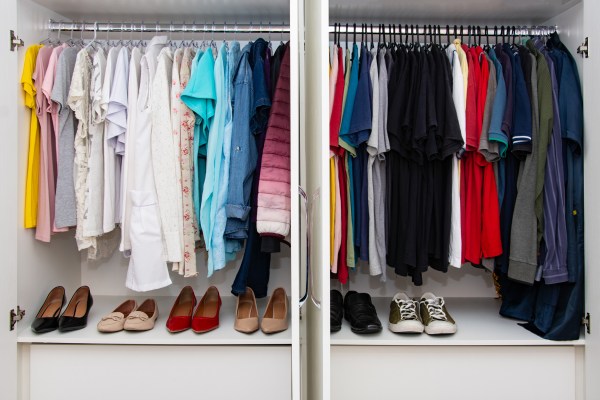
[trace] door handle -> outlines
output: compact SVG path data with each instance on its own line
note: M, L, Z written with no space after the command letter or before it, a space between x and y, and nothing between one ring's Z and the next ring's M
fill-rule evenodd
M308 298L309 294L309 280L310 258L310 237L309 206L308 197L306 193L301 186L298 186L299 193L302 198L304 205L303 214L306 227L306 232L305 236L306 242L306 265L305 288L304 293L299 300L299 306L300 308L304 305Z

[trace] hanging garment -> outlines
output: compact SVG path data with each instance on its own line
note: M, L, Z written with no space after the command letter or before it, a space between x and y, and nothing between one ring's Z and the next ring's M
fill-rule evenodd
M234 259L235 253L226 247L226 242L224 237L226 220L225 206L226 200L226 192L220 188L228 188L229 182L232 122L231 105L231 84L228 60L229 56L227 47L224 43L221 47L215 65L214 73L216 97L215 114L207 145L207 167L206 178L204 186L201 210L201 219L206 227L204 231L205 241L208 254L208 276L211 276L213 272L224 268L227 262Z
M538 158L540 121L539 114L537 63L535 56L528 54L530 58L531 72L531 89L532 135L532 150L520 167L522 171L518 187L518 191L513 214L511 235L510 240L509 271L523 270L536 271L538 260L537 223L535 209L536 167Z
M42 91L42 86L50 57L53 51L53 47L42 47L39 51L36 61L36 66L33 75L33 79L36 90L36 112L40 127L40 161L39 180L38 203L38 213L35 239L45 242L50 242L54 220L54 205L55 197L54 174L54 162L53 129L51 117L48 111L48 102L46 97Z
M174 139L171 117L171 97L173 57L170 47L164 47L160 52L157 58L156 70L152 85L150 102L151 116L151 144L152 166L154 173L154 182L158 204L158 211L160 216L163 246L166 262L183 262L183 248L182 241L183 233L182 220L183 216L181 202L181 184L178 172L176 153L176 143Z
M120 47L113 47L108 51L106 66L102 84L102 88L100 105L102 117L104 120L103 145L103 166L104 170L103 179L103 232L106 233L111 232L115 227L115 221L118 220L117 215L117 189L120 184L120 167L118 172L117 170L118 160L115 152L116 140L110 136L110 132L112 124L108 118L108 112L111 95L111 91L119 54L121 49Z
M140 62L140 82L135 121L136 132L133 147L135 162L127 174L133 174L133 184L129 194L132 206L130 224L131 255L126 283L127 288L137 291L149 291L170 285L171 281L165 261L167 253L163 246L161 224L152 161L152 112L151 108L152 100L152 93L151 86L155 76L158 55L167 42L167 36L157 36L152 39L148 45L145 53Z
M60 229L77 225L77 204L75 192L74 174L75 152L74 144L75 140L76 122L73 111L68 105L68 96L78 52L78 48L71 47L64 49L58 62L56 77L52 91L51 100L56 103L58 110L58 147L57 180L55 211L55 226Z
M121 210L121 228L122 232L121 241L119 248L127 258L131 255L131 239L130 234L132 205L130 191L134 189L135 185L134 181L135 161L135 151L137 139L136 116L137 118L138 100L141 69L140 64L142 54L138 48L134 47L131 53L131 57L129 61L129 70L127 91L128 95L127 106L128 111L127 120L127 128L124 137L124 142L125 150L123 158Z
M258 191L257 210L257 231L262 236L263 244L263 249L276 247L265 242L282 240L289 234L291 217L290 184L290 53L288 44L282 61L278 80L267 129L263 153Z
M256 230L257 212L257 202L261 163L271 102L268 85L265 76L265 60L270 50L267 42L262 39L258 39L252 45L250 50L249 63L252 70L253 91L251 100L250 119L250 131L256 139L256 147L257 155L253 181L251 182L250 201L250 222L247 241L243 259L238 273L235 279L233 287L235 292L246 286L252 288L255 293L256 297L266 297L270 272L271 253L263 250L261 237Z
M177 194L178 198L180 224L179 233L181 245L182 258L181 262L172 262L172 270L177 272L181 275L185 275L185 264L184 233L184 224L183 183L183 176L181 168L182 163L181 144L182 117L179 111L181 102L180 97L182 89L180 78L180 70L184 52L184 48L177 48L174 52L171 73L170 102L169 119L171 124L173 139L173 156L175 160L175 175L178 182L180 192Z
M75 155L75 192L77 204L77 223L75 236L79 250L88 249L88 256L94 252L97 244L95 237L91 237L84 235L84 226L88 217L86 207L88 170L89 160L89 147L90 135L89 135L91 112L91 101L90 94L92 74L92 61L87 47L78 52L68 98L68 105L73 111L78 122L78 125L74 143Z
M122 202L124 186L122 175L123 175L123 157L125 153L125 146L127 126L128 110L128 85L130 56L128 47L122 47L119 51L115 65L115 69L112 81L106 115L106 149L108 153L105 158L114 157L114 177L113 196L107 196L114 208L112 211L114 223L121 223L123 214L122 207ZM105 230L113 225L105 212L104 219Z
M58 107L51 99L52 91L55 80L58 61L60 56L67 45L63 43L64 44L54 47L49 60L48 65L41 88L48 105L46 112L50 113L53 134L51 138L52 148L52 170L54 171L53 184L56 196L56 191L58 167L58 158L59 152L58 150L59 142L58 138L59 134ZM54 216L52 232L66 232L68 227L57 228L55 221L56 201L53 202L54 207L51 211Z
M180 64L176 52L174 61L172 97L173 110L171 114L174 125L177 120L177 115L180 119L180 129L179 134L180 138L179 149L181 177L183 214L183 262L179 264L179 273L187 277L197 276L196 263L195 243L199 233L192 195L192 181L194 161L193 157L194 151L193 146L195 115L181 100L181 94L189 81L192 61L195 55L195 49L188 47L184 49ZM178 127L173 125L176 132ZM179 64L179 71L175 70ZM179 76L179 82L176 81Z
M28 47L25 54L21 79L24 95L24 103L26 107L30 109L30 121L28 141L28 151L24 203L24 228L33 228L37 226L39 178L40 164L40 146L39 127L37 113L34 109L36 106L37 90L33 79L33 75L35 68L39 51L44 46L35 44Z
M237 239L241 241L248 237L248 226L250 210L250 194L258 155L255 140L250 131L250 119L252 107L252 98L253 88L252 71L249 60L252 43L248 43L242 50L240 58L235 70L233 85L233 121L229 175L229 184L226 208L227 221L225 232L225 236L230 239ZM245 287L240 287L240 293L245 292Z
M380 157L384 158L383 154L385 151L384 134L387 105L384 110L380 103L382 99L380 91L387 92L387 84L380 85L380 71L385 69L383 53L372 48L371 52L373 59L370 69L370 80L372 84L372 128L367 145L367 151L369 155L367 163L367 188L368 222L368 249L370 274L374 276L381 275L385 269L385 259L384 210L380 206L379 200L383 200L382 193L385 178L382 182L381 172L385 169L385 164L381 164ZM387 71L386 76L387 83Z
M106 68L106 59L104 51L101 47L94 53L90 87L91 105L91 111L89 129L89 156L86 185L86 202L85 207L86 213L86 217L83 228L83 234L88 237L96 237L104 234L103 219L104 187L104 127L105 115L101 107L102 95L102 86L104 79L104 75Z
M455 155L452 159L452 194L451 217L451 227L449 243L449 265L460 269L462 262L461 212L460 201L460 161ZM453 101L462 138L466 141L465 120L465 99L464 83L458 50L455 44L450 44L446 50L446 53L451 63L453 81L452 91Z
M182 92L181 99L196 114L194 137L194 164L193 197L196 215L200 229L203 230L201 215L201 205L202 195L206 173L206 155L209 132L214 118L216 95L214 85L214 59L212 49L203 52L198 52L195 57L195 69L194 67L188 84Z

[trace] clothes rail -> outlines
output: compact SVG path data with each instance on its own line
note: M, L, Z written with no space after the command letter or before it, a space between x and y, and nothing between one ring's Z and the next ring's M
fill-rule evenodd
M424 35L478 36L485 37L508 36L520 36L543 35L558 31L558 26L523 26L505 25L501 26L497 25L492 26L486 25L448 25L432 24L428 25L402 24L374 24L370 23L364 24L354 24L338 23L338 25L329 25L329 33L350 34L380 34Z
M48 31L55 31L69 32L73 31L82 32L86 31L93 32L113 32L117 33L124 32L152 33L157 32L212 33L290 33L290 25L265 23L234 24L209 22L193 23L189 24L185 23L156 23L140 21L135 23L129 22L65 22L50 20L48 23Z

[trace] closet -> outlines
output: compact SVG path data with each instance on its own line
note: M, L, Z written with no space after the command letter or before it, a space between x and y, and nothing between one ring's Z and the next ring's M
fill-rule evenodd
M353 290L370 294L383 327L381 334L358 335L351 332L349 323L343 320L341 331L329 334L330 289L340 289L339 283L330 279L329 237L330 233L329 186L329 69L328 44L332 43L334 22L342 25L342 29L365 23L377 29L378 24L422 25L477 25L556 26L562 40L576 59L582 82L585 127L584 140L585 200L588 215L585 219L586 314L593 317L598 311L597 275L596 271L598 215L592 208L600 195L595 177L598 167L594 152L600 145L597 139L598 114L595 109L599 84L596 71L598 66L593 46L600 33L594 17L600 8L597 2L589 0L557 1L526 0L517 2L462 0L444 2L430 1L353 1L329 0L329 3L306 1L306 60L307 102L319 106L307 111L308 131L320 130L320 137L307 136L307 148L309 152L321 151L320 166L308 166L308 194L317 193L321 201L313 209L312 257L311 264L319 267L313 288L321 307L310 304L307 311L310 324L310 357L321 357L322 363L309 358L308 364L319 372L312 378L323 382L322 392L313 392L313 398L350 399L379 398L466 399L537 398L560 399L597 399L600 395L596 376L599 369L597 332L592 324L582 325L580 339L573 341L551 341L543 339L498 314L500 306L490 272L466 266L460 269L451 269L445 274L430 269L425 275L422 287L413 286L409 277L396 276L388 267L388 280L382 284L379 277L370 277L367 263L357 263L356 271L350 271L349 284L343 286L342 293ZM392 296L401 291L417 298L427 291L445 297L447 306L458 326L458 333L449 336L400 335L390 332L387 327ZM584 41L590 43L589 56L577 54L577 49ZM346 36L341 33L342 48Z
M300 93L299 74L301 41L303 26L302 4L295 0L258 1L135 1L10 0L3 2L0 23L7 37L0 75L4 94L0 100L0 122L6 133L1 152L4 168L0 181L2 212L0 234L4 259L0 289L0 305L16 324L12 330L7 317L0 334L2 399L30 399L63 398L67 399L140 398L155 399L192 397L218 399L238 398L301 399L301 335L300 300L306 292L306 266L301 264L300 253L303 246L300 236L302 210L297 192L300 176ZM125 288L128 261L118 250L108 259L92 262L78 252L73 231L53 235L51 243L42 243L34 239L34 230L23 228L23 200L27 158L29 113L24 106L20 79L26 47L52 37L66 41L71 38L88 40L96 35L99 40L149 40L156 35L166 35L173 41L214 40L218 47L223 40L237 40L242 44L260 37L273 42L273 52L279 43L290 41L291 165L291 186L292 190L290 246L281 246L281 252L272 257L268 292L283 286L289 298L289 329L269 336L260 331L245 335L233 329L236 299L231 293L231 287L242 258L243 251L222 270L207 278L206 251L197 252L198 277L186 278L170 271L172 285L147 293L136 293ZM68 299L80 285L90 285L94 299L87 328L75 332L34 335L30 325L49 290L58 284L65 287ZM211 284L219 289L223 301L220 328L200 336L189 331L171 335L164 327L176 296L185 285L193 286L198 299ZM130 296L140 302L149 297L157 299L159 316L154 330L140 333L122 332L112 335L100 334L96 328L97 321ZM258 312L261 316L268 298L258 300ZM9 30L14 40L14 50L8 47ZM61 28L60 21L72 28Z

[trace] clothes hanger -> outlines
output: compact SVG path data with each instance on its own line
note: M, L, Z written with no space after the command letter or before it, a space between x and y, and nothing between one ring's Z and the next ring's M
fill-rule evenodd
M371 44L370 49L374 49L374 37L373 28L373 24L370 25L371 33Z
M350 24L346 23L345 41L345 49L348 50L348 35L349 25Z
M337 43L336 42L337 27L337 23L334 23L333 39L333 43L334 47L335 47Z
M84 48L85 51L88 47L92 47L92 49L96 50L96 49L93 45L95 42L98 43L97 40L97 33L98 23L96 22L94 22L94 34L92 39ZM83 30L82 31L83 33Z

